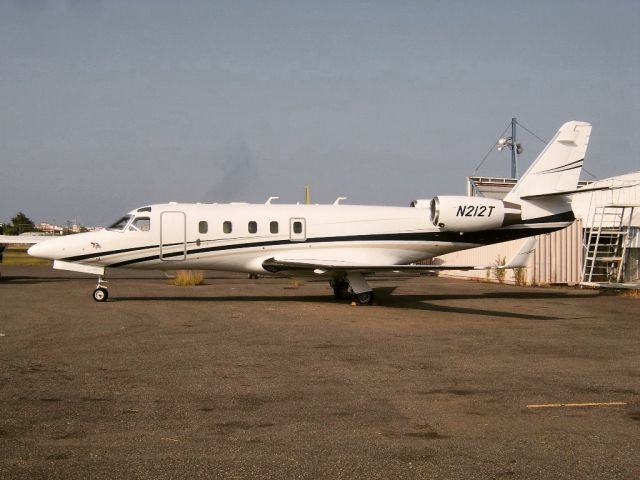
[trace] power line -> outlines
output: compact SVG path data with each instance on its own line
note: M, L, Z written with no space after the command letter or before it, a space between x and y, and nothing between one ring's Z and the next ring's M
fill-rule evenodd
M544 140L530 130L519 122L516 122L518 126L522 128L527 132L546 145L549 142ZM592 177L592 178L596 179L598 178L583 166L582 169L585 173Z
M490 148L486 154L478 165L474 171L474 176L478 171L480 167L481 167L493 150L495 149L497 141L495 141ZM502 138L510 127L511 127L511 122L509 122L509 123L502 133L498 136L498 139Z
M495 141L486 154L478 165L475 169L473 173L475 175L491 153L495 147L496 143ZM548 141L546 141L540 137L516 120L516 124L544 144L548 144ZM583 166L582 170L593 179L597 179L597 177ZM499 136L498 139L504 136L507 131L511 125L511 121L504 130Z
M521 127L527 132L539 140L546 145L549 142L544 140L531 131L519 122L516 121L517 125Z

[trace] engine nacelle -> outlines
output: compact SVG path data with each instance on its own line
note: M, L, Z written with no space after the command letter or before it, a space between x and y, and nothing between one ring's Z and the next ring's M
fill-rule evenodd
M430 219L433 224L445 231L470 232L493 229L520 222L521 218L520 206L515 204L495 199L480 197L456 196L435 196L430 203Z

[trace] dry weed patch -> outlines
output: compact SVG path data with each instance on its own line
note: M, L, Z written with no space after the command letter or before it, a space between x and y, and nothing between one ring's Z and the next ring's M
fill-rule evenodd
M178 270L175 278L170 281L170 284L178 286L195 286L204 284L204 276L202 271L182 270Z

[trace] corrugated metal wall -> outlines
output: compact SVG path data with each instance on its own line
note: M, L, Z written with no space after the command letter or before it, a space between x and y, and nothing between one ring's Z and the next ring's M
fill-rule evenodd
M516 253L523 244L524 240L515 240L498 244L461 251L455 252L438 257L438 263L443 262L446 264L461 265L476 265L480 266L495 265L498 257L505 257L507 261ZM443 271L439 272L440 276L470 279L490 280L497 281L490 271L471 270L473 271ZM508 283L515 283L512 271L507 270L505 280ZM527 269L527 274L530 274L533 260L530 260L530 264ZM531 282L527 277L527 283Z
M580 282L582 266L582 222L578 220L570 226L559 231L539 236L534 254L528 264L526 274L526 282L530 285L561 284L576 284ZM448 264L479 265L494 265L499 257L505 257L507 261L516 253L526 240L522 239L448 254L437 258ZM460 278L488 280L497 281L493 273L485 271L442 271L440 275ZM514 272L508 269L505 278L505 283L515 283Z
M629 250L624 272L625 276L624 281L627 282L636 282L640 280L640 248L633 248Z
M583 239L582 220L576 220L572 225L562 230L548 234L539 236L534 256L531 275L531 283L536 285L553 284L578 284L581 280L581 273L583 261L582 248Z

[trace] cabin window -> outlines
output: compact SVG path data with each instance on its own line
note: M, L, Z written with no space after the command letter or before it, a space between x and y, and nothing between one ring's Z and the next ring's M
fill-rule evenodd
M275 234L277 234L279 229L278 226L278 222L276 221L271 221L270 224L270 233Z
M132 223L130 229L131 230L137 230L145 232L150 230L150 218L148 217L137 217Z
M258 233L257 232L257 223L254 221L249 221L248 226L248 232L252 234Z
M293 222L293 232L296 234L301 234L302 232L302 222L298 221L294 221L296 222Z
M231 233L232 231L232 222L230 221L225 221L223 224L223 232L227 234Z
M129 222L132 217L129 215L121 218L117 221L107 228L107 230L120 231L124 231L125 228Z
M208 231L208 223L205 221L200 221L198 225L198 230L200 234L206 234Z

